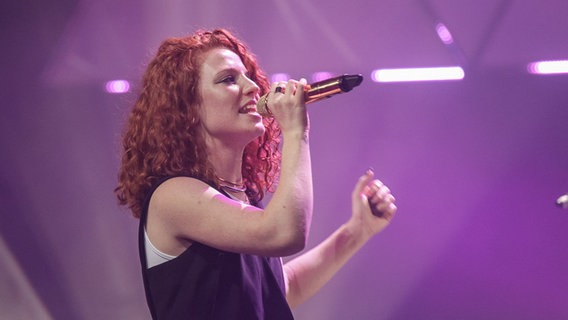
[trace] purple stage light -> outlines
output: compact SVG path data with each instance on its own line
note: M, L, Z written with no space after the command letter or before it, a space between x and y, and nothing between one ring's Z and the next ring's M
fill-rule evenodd
M419 68L382 69L374 70L371 75L372 80L376 82L398 82L421 81L430 81L453 80L461 80L464 78L465 74L462 68L457 66L451 67L441 67Z
M287 81L290 79L290 75L289 75L285 73L276 73L271 76L271 82L286 81Z
M448 28L442 23L438 23L436 26L436 31L439 37L444 44L452 44L454 41L452 36Z
M106 91L109 93L116 94L125 93L129 91L130 85L128 81L124 80L111 80L113 81L108 81L105 86Z
M328 72L316 72L312 74L312 82L317 82L331 78L334 76L332 73Z
M555 61L540 61L529 63L527 67L528 72L534 74L557 74L568 73L568 60L557 60Z

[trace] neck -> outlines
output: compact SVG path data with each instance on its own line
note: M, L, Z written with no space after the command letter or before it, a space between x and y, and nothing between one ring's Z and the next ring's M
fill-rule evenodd
M207 144L207 150L209 150L209 159L214 169L218 179L227 183L231 183L238 186L242 184L242 160L244 149L244 147L236 147L221 143L217 140L210 139Z

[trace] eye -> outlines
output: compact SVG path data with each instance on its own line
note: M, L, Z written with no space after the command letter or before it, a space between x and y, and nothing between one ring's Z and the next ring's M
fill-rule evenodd
M232 74L221 79L219 83L232 84L236 83L236 78Z

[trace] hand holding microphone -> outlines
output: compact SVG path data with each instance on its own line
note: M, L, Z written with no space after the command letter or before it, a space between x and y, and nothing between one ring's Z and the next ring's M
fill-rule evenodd
M305 90L305 102L306 104L320 100L324 98L328 98L334 95L344 92L349 92L355 87L361 84L363 77L360 75L344 75L332 78L310 84L306 86L307 90ZM257 106L257 110L263 117L271 117L272 115L269 109L268 102L268 94L264 95L258 100ZM284 87L277 87L274 93L284 92Z

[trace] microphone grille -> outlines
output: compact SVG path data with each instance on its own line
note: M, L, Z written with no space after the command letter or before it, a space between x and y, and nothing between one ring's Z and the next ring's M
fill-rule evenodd
M258 101L256 107L257 105L257 112L264 117L268 117L273 116L268 108L267 102L268 94L265 95L261 96Z

